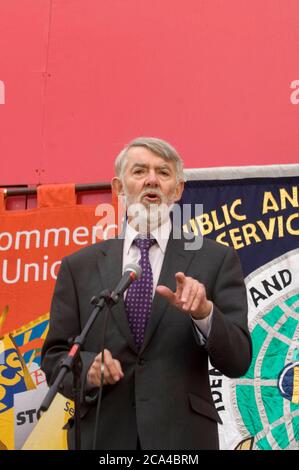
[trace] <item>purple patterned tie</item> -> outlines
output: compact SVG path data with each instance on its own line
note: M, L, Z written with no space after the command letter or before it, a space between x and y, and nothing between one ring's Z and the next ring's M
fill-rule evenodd
M140 278L131 284L127 292L125 300L126 311L130 327L134 337L137 347L140 348L143 342L147 321L149 317L152 302L153 286L153 276L149 258L149 250L152 245L156 243L156 239L144 238L136 238L133 243L140 249L141 255L139 263L142 269L142 274Z

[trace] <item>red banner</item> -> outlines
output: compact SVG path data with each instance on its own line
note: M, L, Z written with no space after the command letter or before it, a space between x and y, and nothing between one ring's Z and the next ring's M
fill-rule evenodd
M103 237L107 210L112 206L105 204L97 206L77 205L74 184L41 186L38 189L38 208L24 211L6 211L4 193L0 191L0 373L0 448L7 449L20 448L37 420L39 402L27 404L30 397L40 400L45 391L45 377L40 368L40 357L42 345L48 329L50 303L55 282L61 261L61 258L87 245L100 241Z
M3 197L1 205L2 209L0 217L1 224L0 241L0 312L8 305L9 312L1 333L6 333L48 312L49 304L60 263L62 257L83 247L99 240L98 235L101 239L100 228L97 224L99 217L95 215L95 206L76 205L75 185L51 185L38 187L38 208L25 211L5 211Z

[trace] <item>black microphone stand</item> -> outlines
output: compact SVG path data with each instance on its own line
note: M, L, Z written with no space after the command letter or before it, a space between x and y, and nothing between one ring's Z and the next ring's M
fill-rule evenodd
M54 382L49 389L40 407L41 411L47 411L56 395L61 384L66 374L71 371L73 375L73 384L75 408L74 422L75 430L75 449L80 451L81 447L80 406L81 408L81 376L82 364L79 353L85 341L87 335L98 315L101 310L106 306L108 311L118 300L112 298L111 293L106 289L101 292L99 296L91 299L90 303L95 306L89 318L80 335L71 340L72 345L66 357L62 361L60 365L58 374Z

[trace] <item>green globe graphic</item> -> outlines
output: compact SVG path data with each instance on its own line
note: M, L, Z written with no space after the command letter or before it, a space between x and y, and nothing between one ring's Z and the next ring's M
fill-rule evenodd
M252 448L262 450L299 449L299 403L291 399L284 398L278 386L278 378L287 364L298 363L299 355L299 293L295 291L285 294L263 311L258 313L250 326L253 345L253 359L250 367L246 375L232 382L232 390L233 400L242 421L243 435L247 432L249 437L254 437L254 444ZM299 396L298 383L294 382L294 396Z

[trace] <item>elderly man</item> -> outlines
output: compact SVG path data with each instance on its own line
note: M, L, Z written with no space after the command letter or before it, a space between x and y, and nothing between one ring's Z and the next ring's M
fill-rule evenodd
M90 298L102 289L113 290L127 263L140 263L142 270L142 277L131 284L124 297L112 310L105 338L105 351L102 359L100 340L104 317L99 316L86 340L81 356L83 365L82 376L84 387L82 396L83 410L81 414L82 448L91 450L96 422L95 391L102 387L102 400L95 448L100 449L218 449L217 423L221 422L214 405L209 384L208 358L214 367L229 377L238 377L244 374L250 365L251 355L251 343L247 325L247 300L240 264L234 250L205 238L200 249L186 249L184 237L174 237L170 211L174 203L180 199L184 185L182 161L175 149L166 142L155 138L137 138L124 148L115 161L116 176L111 180L114 191L125 196L127 205L127 218L122 237L105 241L83 249L63 260L57 281L52 303L49 333L44 344L42 366L50 383L53 378L55 369L68 349L68 338L78 335L90 316ZM72 396L71 377L66 377L62 392L67 396ZM69 432L69 444L73 447L73 428ZM170 210L155 210L165 207Z

